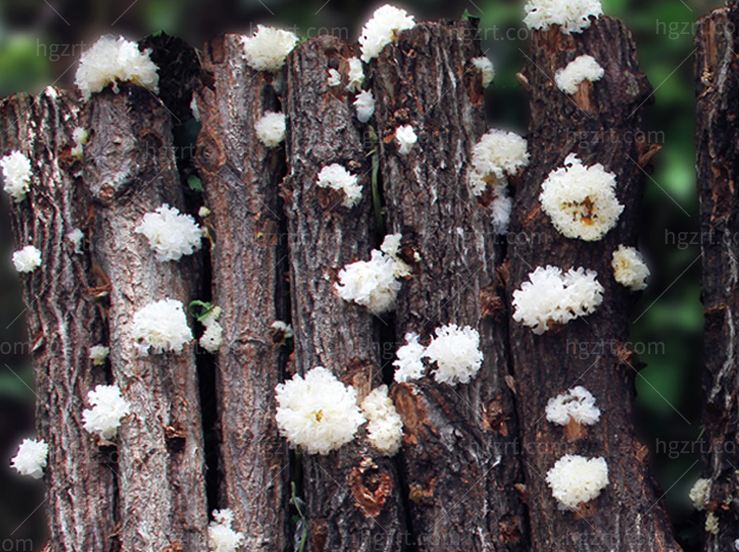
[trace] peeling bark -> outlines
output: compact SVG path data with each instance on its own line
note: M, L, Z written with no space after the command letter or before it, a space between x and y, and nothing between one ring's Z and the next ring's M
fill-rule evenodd
M533 550L603 551L678 551L669 522L656 493L640 443L634 433L632 405L635 377L639 377L628 347L629 291L615 283L610 257L619 244L634 245L642 187L642 166L655 149L635 140L641 121L641 108L650 98L653 90L637 65L633 40L622 22L602 16L581 34L564 35L556 28L546 32L534 31L524 76L529 88L531 116L529 130L530 164L515 195L508 260L510 264L509 294L519 288L537 266L582 267L596 271L605 293L595 313L537 336L528 328L511 320L510 340L520 419ZM590 242L568 239L558 233L542 210L538 198L543 180L573 151L588 166L598 163L617 175L616 195L625 208L617 224L601 241ZM610 483L599 497L576 513L560 511L544 478L559 457L567 453L607 459ZM582 438L569 442L563 428L547 422L544 411L549 398L581 384L594 394L603 416ZM585 52L593 56L606 71L602 81L581 84L579 92L571 97L561 93L553 81L555 71ZM580 352L595 349L604 352L593 357Z
M739 228L737 182L739 171L737 160L739 102L739 74L736 64L737 33L736 26L739 21L736 3L732 2L730 8L716 10L699 21L696 37L695 83L697 100L696 131L697 153L697 176L700 204L701 249L703 258L702 295L705 316L703 388L705 405L703 420L705 428L703 477L710 479L710 496L706 511L716 514L719 524L718 534L703 533L704 551L730 550L738 537L739 517L739 455L737 425L739 414L739 367L735 351L737 344L736 325L739 314L739 272L737 238Z
M198 94L202 125L198 141L197 163L204 181L207 205L213 213L206 220L215 237L212 255L214 303L224 309L219 321L224 328L224 340L217 358L218 405L221 434L221 459L223 506L231 508L235 514L234 528L245 533L244 550L282 551L287 547L286 525L289 475L286 444L279 436L274 418L275 407L274 388L283 378L285 355L282 339L271 326L274 321L287 319L285 240L282 228L284 221L278 187L284 173L284 153L282 148L269 150L258 141L253 128L265 111L279 112L278 97L273 87L271 75L254 71L244 63L242 36L227 35L206 44L203 55L203 85Z
M22 151L32 162L33 177L31 190L22 203L11 203L10 210L16 250L32 243L42 254L42 265L34 273L20 275L26 309L25 314L32 351L35 379L37 437L44 439L49 446L49 457L44 479L47 486L46 510L50 530L49 551L60 552L87 550L107 552L115 549L114 533L117 520L114 449L98 447L94 439L83 429L82 412L87 406L86 395L95 385L106 382L106 368L92 365L88 357L89 347L104 341L105 330L98 304L90 256L89 199L84 185L75 175L81 168L80 162L71 154L73 129L78 125L79 107L72 94L49 88L39 96L18 95L0 102L0 158L16 149ZM85 231L85 239L78 254L67 236L75 227Z
M341 300L334 288L338 273L346 264L370 258L373 224L370 166L363 148L361 130L353 116L352 99L341 86L328 87L328 68L338 68L353 53L347 45L334 37L322 36L298 46L288 59L287 74L286 110L289 122L288 143L288 175L283 189L288 217L296 372L304 373L316 366L324 366L345 383L357 388L359 402L383 380L376 322L369 311ZM397 475L393 462L369 447L362 427L357 439L325 457L305 457L303 462L310 551L359 551L404 551L405 528ZM363 188L361 202L350 209L342 206L343 196L315 186L317 174L323 167L337 162L359 177Z
M397 307L397 335L400 342L406 332L418 332L427 345L435 328L447 324L468 325L480 332L484 363L476 377L468 384L436 384L429 373L421 380L395 386L393 394L405 425L402 463L416 543L419 551L444 550L528 550L523 508L514 486L523 480L516 452L517 425L511 393L504 383L507 373L506 320L500 315L501 297L496 273L501 261L500 248L496 245L489 214L469 192L465 173L471 149L485 130L481 76L469 61L480 54L474 22L424 23L400 34L397 42L383 50L374 69L374 94L389 226L392 233L402 232L402 254L413 267L413 275L404 280ZM411 124L419 139L408 156L400 155L393 137L396 127Z

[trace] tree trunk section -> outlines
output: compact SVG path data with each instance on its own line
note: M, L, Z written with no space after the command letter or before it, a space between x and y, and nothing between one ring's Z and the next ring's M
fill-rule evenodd
M704 551L731 550L739 534L739 471L739 442L737 438L737 419L739 415L739 368L735 351L737 342L737 322L739 318L739 295L737 234L739 230L736 183L739 179L739 164L737 158L739 131L737 120L739 113L736 56L737 41L736 26L739 21L736 5L732 2L732 7L717 10L700 20L697 30L695 72L697 104L696 136L697 148L697 181L699 185L701 245L703 259L702 294L705 316L703 389L705 405L703 419L705 429L703 451L705 451L702 476L710 480L710 497L705 510L717 516L719 524L718 534L703 533Z
M282 340L271 326L276 320L287 320L288 314L283 206L278 194L278 187L284 173L284 149L269 150L258 141L254 128L263 113L279 111L279 101L269 74L254 71L244 62L242 36L227 35L206 44L203 54L203 84L198 93L202 126L198 141L198 166L205 185L206 201L212 213L208 218L216 242L212 250L213 302L224 309L219 320L224 329L224 340L217 357L217 397L221 432L220 461L222 476L223 507L230 507L235 513L234 528L245 533L244 550L279 552L286 548L286 517L289 495L289 469L286 443L278 434L274 417L275 409L274 388L283 378L286 355Z
M539 335L511 320L510 339L522 436L533 549L545 551L566 549L574 551L678 551L666 513L658 499L647 466L646 447L636 440L633 424L634 377L639 377L629 348L628 311L633 301L628 290L615 282L611 265L612 252L621 244L634 246L642 189L642 169L656 149L635 140L641 121L641 108L651 96L652 88L638 67L632 37L621 21L602 16L581 34L564 35L556 27L546 32L534 31L523 80L530 95L531 119L528 140L532 160L515 195L508 258L510 265L509 298L538 266L554 265L564 270L580 267L595 270L604 289L603 302L593 314ZM552 170L561 166L569 153L576 153L586 166L600 163L617 177L616 195L625 208L616 226L599 242L566 239L555 229L539 203L541 184ZM610 481L599 497L576 512L561 511L544 478L556 461L566 453L607 459ZM545 408L549 399L580 384L593 394L602 413L600 422L568 440L563 428L546 421ZM606 71L603 79L593 84L586 81L573 97L563 94L554 83L554 73L581 54L591 54ZM596 355L580 353L596 350Z
M465 170L472 148L485 129L481 77L470 61L481 54L474 22L422 23L400 34L398 41L385 49L374 67L374 91L389 231L402 234L402 253L413 268L413 275L403 281L397 307L397 339L402 343L406 332L420 333L422 344L428 344L435 328L447 324L468 325L480 332L484 363L472 382L453 386L435 382L430 374L416 381L394 386L393 396L406 426L401 462L407 490L413 531L419 551L497 551L528 550L523 506L513 485L523 482L516 450L517 423L511 393L504 381L508 373L505 318L497 274L501 259L489 216L468 190ZM393 138L397 127L409 124L419 138L409 155L401 155Z
M322 36L298 46L288 59L287 74L286 110L289 122L288 173L283 191L288 218L293 320L295 335L295 371L302 374L317 366L324 366L345 383L357 388L359 402L383 380L376 322L370 311L341 299L334 288L338 273L346 264L370 258L374 224L370 175L371 169L362 143L361 128L353 116L352 99L341 86L328 87L328 68L337 68L354 54L345 43L334 37ZM325 456L304 456L303 463L310 550L338 552L404 551L405 527L395 463L370 447L363 426L354 441ZM316 187L317 174L323 167L337 162L359 177L363 188L361 201L349 210L341 204L344 196Z
M26 306L25 316L32 350L35 380L37 437L44 439L49 446L49 457L44 479L47 486L46 509L50 532L49 548L50 552L109 551L116 549L115 529L118 517L116 509L115 448L99 448L93 437L83 429L82 412L87 407L86 394L98 384L106 383L110 372L104 367L94 366L88 357L90 347L104 341L106 333L96 292L90 252L89 197L83 183L77 176L83 166L71 153L73 129L78 125L79 107L72 94L49 88L37 98L19 94L0 103L0 157L18 149L32 161L33 177L31 190L23 202L9 205L16 249L32 244L42 252L42 264L34 273L20 275ZM66 236L77 227L86 233L80 252Z
M185 266L193 260L185 258L178 263L157 261L144 237L134 233L144 214L153 211L163 203L183 209L182 191L173 155L170 115L157 97L143 88L122 84L120 93L115 94L109 88L94 96L87 105L91 138L85 149L85 180L95 202L96 227L94 237L98 262L110 283L110 304L108 312L111 351L110 356L114 379L131 405L131 416L123 424L119 433L119 476L122 549L126 552L196 550L205 549L206 507L204 481L203 442L196 367L192 344L187 344L182 352L144 355L138 351L130 330L134 312L150 303L169 297L181 301L187 308L193 291L184 276Z

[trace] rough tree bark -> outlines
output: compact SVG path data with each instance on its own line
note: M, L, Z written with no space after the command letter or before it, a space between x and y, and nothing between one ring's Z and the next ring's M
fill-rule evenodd
M363 145L361 129L353 115L350 98L342 86L328 87L328 69L344 66L353 53L345 43L334 37L322 36L298 46L288 59L285 104L290 126L287 149L288 171L283 191L288 219L296 372L303 373L318 365L326 367L345 383L355 386L360 401L375 387L383 382L376 322L369 311L341 299L334 288L338 273L346 264L370 258L374 223L369 163ZM304 457L303 463L310 549L316 552L403 551L406 534L398 480L394 463L370 447L362 427L355 441L324 457ZM337 162L359 177L363 187L361 202L349 210L341 204L344 196L316 187L317 174L323 167Z
M131 323L134 313L148 303L169 297L189 304L191 291L180 263L157 261L144 237L133 232L143 216L165 203L182 209L182 190L173 155L170 115L157 96L142 88L123 85L118 95L108 89L94 96L86 106L91 139L85 150L84 178L96 205L93 237L97 261L110 284L110 305L108 311L112 371L116 382L131 405L131 417L122 425L119 435L119 476L121 539L126 551L168 550L202 550L205 546L206 507L204 481L203 443L195 361L192 344L186 344L183 353L141 355L131 334Z
M620 244L635 245L643 166L657 149L637 140L642 108L653 90L637 65L633 40L622 22L603 16L581 34L563 35L556 27L547 32L534 31L526 70L521 79L529 91L531 115L528 140L532 159L515 196L509 244L509 294L519 288L537 266L582 267L595 270L605 290L603 302L594 314L536 336L524 325L511 321L510 340L522 433L532 545L535 550L618 551L678 551L672 536L670 523L658 499L647 468L646 448L637 441L633 428L632 407L635 377L639 377L628 344L629 292L614 281L610 255ZM616 226L601 241L589 242L567 239L556 231L538 203L541 185L551 170L561 166L566 155L576 152L586 166L600 163L617 176L617 196L625 208ZM577 513L560 511L544 478L558 458L567 453L607 459L610 483L600 496ZM602 414L599 424L568 438L562 428L547 422L544 411L549 399L581 384L594 394ZM586 81L574 96L564 95L553 82L555 71L582 54L592 55L605 70L605 77L594 85ZM593 356L581 352L595 350L603 353Z
M717 516L719 524L718 534L704 533L704 549L708 551L730 550L738 536L739 520L739 444L737 430L739 411L739 368L736 355L737 325L739 319L738 236L739 228L737 182L739 178L737 155L739 151L739 102L739 73L736 62L738 12L736 2L731 2L730 7L714 11L699 22L696 37L695 77L697 101L696 135L697 149L697 181L699 186L701 251L703 256L702 297L705 315L703 391L705 405L703 419L705 427L703 477L710 479L710 498L705 510Z
M419 551L454 550L528 550L523 508L514 486L523 481L515 448L517 425L511 393L504 381L508 373L505 318L497 274L501 259L487 211L470 194L464 172L473 146L485 130L481 77L470 61L480 55L475 22L456 23L424 23L400 34L397 42L384 50L374 68L374 93L389 227L392 233L402 233L402 254L413 267L413 275L404 280L397 307L397 338L402 343L406 332L417 332L427 344L435 328L447 324L468 325L480 332L484 364L472 382L455 386L435 383L431 377L394 386L393 396L406 428L401 462L409 496L412 527ZM413 126L419 140L408 156L399 154L394 138L395 128L407 124Z
M95 385L107 382L109 372L103 367L93 366L88 357L89 348L103 341L106 333L97 299L89 249L89 195L77 175L82 165L71 153L73 129L78 125L79 107L73 94L49 88L39 96L18 95L0 102L0 155L18 149L31 159L34 175L30 192L22 203L11 203L10 211L16 249L32 244L42 252L42 266L32 273L21 276L26 309L25 316L32 350L35 378L37 437L44 439L50 448L45 480L47 487L46 509L53 552L68 552L86 550L107 551L115 549L115 527L117 522L114 448L99 449L95 441L82 427L82 410L87 407L86 395ZM87 234L79 252L66 236L78 227Z
M224 328L224 340L217 358L218 403L221 435L222 506L231 508L235 515L235 529L245 532L245 550L283 551L286 546L286 517L289 494L288 456L284 440L278 436L274 415L275 409L274 388L283 378L285 355L281 336L276 336L270 324L288 317L283 207L278 195L278 186L284 174L284 151L266 149L255 136L255 125L265 111L280 111L272 74L252 70L245 63L241 35L227 35L206 44L203 54L203 84L198 93L202 126L198 140L198 166L204 180L207 204L212 212L208 219L216 241L212 250L213 302L224 309L219 321Z

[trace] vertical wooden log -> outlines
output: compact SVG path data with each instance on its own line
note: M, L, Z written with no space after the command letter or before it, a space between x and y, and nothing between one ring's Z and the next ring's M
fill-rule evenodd
M283 379L285 348L273 339L272 322L287 319L285 240L282 230L284 220L278 186L284 173L284 153L282 147L267 150L257 139L254 127L264 113L279 111L278 97L272 84L274 76L248 68L244 59L242 36L227 35L206 44L203 54L203 85L198 92L202 126L198 141L197 163L204 183L215 242L212 250L213 302L224 310L219 320L224 328L224 340L217 357L217 397L221 432L220 461L223 478L223 506L231 508L235 514L234 528L245 533L244 550L281 551L285 549L289 470L286 445L276 432L274 388Z
M95 280L91 266L88 219L89 197L83 183L76 176L82 165L71 153L73 145L72 133L77 125L79 108L73 94L49 88L39 96L18 95L0 102L0 157L18 149L31 160L33 175L30 192L21 203L9 202L16 250L32 244L42 252L42 264L34 273L20 275L26 309L24 313L32 349L35 380L37 433L49 446L49 456L44 478L47 486L46 507L50 533L49 549L54 552L90 551L107 552L116 548L115 529L117 514L114 501L116 489L112 451L99 449L94 439L83 429L82 412L87 406L85 395L96 385L106 381L106 368L92 365L88 357L90 347L104 341L105 331L94 291ZM86 236L78 251L67 235L75 229L82 229Z
M502 550L528 550L523 508L513 485L523 482L515 445L517 426L512 396L504 381L509 372L506 345L506 321L496 272L502 259L496 246L489 213L479 206L468 189L465 172L471 150L485 129L480 73L470 63L480 52L475 22L422 23L401 33L396 43L384 49L375 66L374 95L378 104L376 114L382 157L382 170L390 232L403 234L402 251L413 267L413 276L403 281L397 308L397 335L400 342L407 331L421 334L423 344L427 344L436 328L447 324L468 325L480 332L484 362L476 377L466 384L436 383L430 374L416 381L394 386L394 399L406 425L402 461L413 527L419 551ZM400 154L393 135L400 125L411 125L419 139L408 155Z
M144 237L134 233L144 214L153 211L163 203L182 208L182 193L173 155L170 116L158 98L141 87L122 85L119 95L107 89L93 97L87 105L91 138L85 150L85 181L96 204L95 215L97 222L94 237L99 266L110 282L109 320L112 370L116 382L131 405L131 417L122 425L119 435L119 477L121 525L120 536L123 550L202 550L205 546L206 509L203 470L203 443L195 362L192 344L186 344L183 352L145 355L138 350L131 332L134 312L148 304L168 297L188 305L192 295L179 263L157 261Z
M655 149L637 140L642 108L653 92L637 63L631 35L621 22L603 16L580 34L565 35L556 27L546 32L534 31L523 79L529 91L531 115L528 137L532 161L516 194L511 224L510 263L509 293L519 288L536 267L551 265L563 269L582 267L596 271L604 290L602 303L593 314L537 335L521 324L511 320L510 339L521 424L533 550L567 549L574 551L678 551L666 514L648 472L646 449L636 438L633 423L634 380L638 375L628 341L629 291L615 282L611 265L612 253L620 244L635 246L643 169ZM616 197L625 207L616 225L602 240L590 242L566 238L555 229L539 203L541 185L551 171L561 166L569 153L577 153L586 166L600 163L617 177ZM560 510L544 477L564 453L606 458L610 483L597 499L582 507L578 513ZM602 414L599 423L568 439L562 428L546 421L545 410L548 400L579 384L587 388L595 397ZM555 72L583 53L590 55L606 70L603 79L594 83L584 82L573 97L562 93L554 83ZM581 354L582 350L599 352L595 355Z
M736 355L737 325L739 318L739 284L737 270L739 225L736 184L739 179L739 163L737 157L739 134L738 115L739 73L736 62L738 12L736 2L730 2L730 8L716 10L699 22L696 37L695 77L697 102L696 131L697 159L697 178L700 202L701 249L703 257L702 294L705 316L703 392L705 404L703 420L705 424L703 477L710 480L710 494L705 514L717 516L718 533L703 533L704 551L730 550L739 536L739 443L737 439L737 418L739 414L739 366Z
M345 383L355 386L360 400L382 381L376 322L369 311L341 299L334 288L338 273L346 264L370 258L373 225L370 166L363 148L361 134L350 104L352 99L341 86L328 87L328 68L338 69L353 54L347 44L334 37L322 36L298 46L288 59L286 102L286 112L289 120L288 173L284 189L288 219L296 372L303 373L317 366L324 366ZM304 493L307 503L310 549L316 552L404 551L404 517L394 463L370 447L362 427L355 440L324 457L304 457ZM336 162L360 177L362 201L352 208L342 207L342 197L316 186L317 175L322 168Z

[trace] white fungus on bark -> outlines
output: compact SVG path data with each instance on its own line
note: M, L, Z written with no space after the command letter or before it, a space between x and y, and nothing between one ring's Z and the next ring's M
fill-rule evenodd
M593 395L585 388L581 386L576 386L565 393L561 394L554 398L549 399L546 409L546 419L550 422L562 426L566 426L572 421L582 425L592 426L599 421L601 413L600 409L595 406L596 401Z
M592 22L591 18L598 18L603 12L600 0L529 0L525 7L526 15L524 19L524 24L533 29L547 30L554 25L558 25L563 34L579 33L590 26Z
M291 325L283 321L277 320L272 323L270 327L275 330L280 331L283 335L283 339L289 339L293 338L294 334L293 329Z
M276 386L276 395L277 405L276 419L280 433L286 438L292 448L299 447L308 454L318 454L325 455L351 441L359 428L366 421L357 404L357 392L352 386L345 385L324 367L315 367L306 373L304 378L297 374L291 379Z
M88 353L88 357L92 362L93 366L100 366L104 365L106 360L108 357L110 352L110 348L101 344L90 347Z
M406 11L390 5L383 5L374 12L373 16L365 25L359 38L362 61L367 62L378 56L385 46L395 40L400 31L412 28L415 24L413 16L408 15Z
M393 272L396 278L400 279L411 275L413 268L399 257L402 234L398 233L386 235L380 247L380 251L393 259Z
M357 93L361 90L365 77L361 60L356 57L348 58L348 79L347 90Z
M603 458L587 458L577 455L565 455L558 460L548 472L546 479L554 497L558 501L560 510L574 511L578 510L580 505L594 500L609 483L607 461Z
M48 444L42 439L40 440L27 438L22 441L15 456L11 460L11 467L16 470L19 474L31 477L34 479L39 479L43 477L48 458Z
M471 60L472 65L481 72L482 84L483 88L487 88L493 81L495 77L495 72L493 64L491 60L485 56L479 56Z
M699 478L690 489L689 494L689 498L693 505L698 510L703 510L708 502L710 495L710 480L706 478Z
M344 197L342 205L347 208L351 208L357 204L361 199L362 185L358 183L359 179L356 175L352 174L337 162L322 168L317 177L316 185L322 188L329 188L343 193Z
M78 254L82 252L81 246L84 238L84 234L82 230L78 228L75 228L67 234L67 240L72 244L74 248L74 252Z
M122 419L130 414L130 404L123 398L120 388L116 385L97 385L94 390L90 390L87 394L87 398L92 408L84 410L82 414L84 430L97 435L102 439L109 440L117 435Z
M433 374L436 382L445 383L454 386L460 383L468 383L477 373L482 365L483 355L479 348L480 344L480 336L478 331L469 326L459 327L455 324L449 324L435 329L435 335L423 353L423 357L428 359L431 365L435 367Z
M262 144L268 148L275 148L285 140L286 134L286 121L284 113L266 112L256 124L255 129L257 137Z
M718 518L714 512L707 512L704 528L706 532L715 536L719 534L720 527Z
M151 50L141 51L136 43L125 40L123 37L103 36L88 50L81 57L76 75L76 83L85 101L89 100L92 94L99 92L111 84L114 92L119 93L118 83L129 83L144 87L158 94L158 68L150 59Z
M199 345L212 354L217 353L223 342L223 328L217 320L223 310L219 307L213 307L209 313L201 320L201 324L206 328L199 340Z
M401 283L395 277L395 263L394 259L377 250L372 250L370 261L357 261L346 266L338 273L338 282L334 285L340 297L346 301L355 303L368 309L378 316L394 310L397 294L401 287Z
M402 420L388 394L388 385L381 385L368 394L366 398L362 401L361 408L364 415L368 421L367 430L369 443L384 455L389 456L395 455L400 448L403 434L403 425Z
M395 130L395 140L398 146L398 152L403 155L406 155L410 153L417 141L417 136L411 125L402 125Z
M328 71L328 76L327 81L329 87L335 87L341 85L341 75L338 70L331 68Z
M2 170L4 185L4 191L10 195L16 203L23 201L29 191L32 174L30 160L17 149L0 159L0 169Z
M183 305L180 301L169 298L150 303L138 310L133 316L131 332L139 350L143 354L148 354L152 351L157 354L170 351L180 353L184 345L193 339L192 333L187 323L187 318Z
M353 104L355 106L358 120L363 123L367 123L373 116L375 109L375 100L372 91L361 91L356 97Z
M74 144L75 144L71 151L72 155L78 158L82 158L84 151L84 147L87 143L89 138L89 134L87 130L81 127L76 127L73 132L72 136Z
M615 226L624 207L618 200L615 193L616 177L613 173L606 171L600 163L586 168L574 152L566 157L563 166L552 171L542 185L539 197L543 211L548 215L555 228L566 237L581 239L585 241L597 241L603 238L609 230Z
M405 345L399 347L396 353L396 360L392 363L396 368L394 375L394 380L399 383L420 379L424 375L425 369L423 358L426 348L419 343L420 336L416 333L409 332L405 334Z
M172 261L177 261L184 255L189 255L200 249L203 232L193 217L188 214L182 214L178 209L167 204L163 204L152 213L146 213L143 217L141 223L135 228L133 232L143 235L148 241L151 248L155 253L156 259L161 262Z
M243 38L243 49L245 58L249 66L258 71L277 72L283 67L287 56L299 41L298 37L292 32L265 26L259 24L253 36Z
M612 266L614 273L614 279L620 284L634 291L639 291L644 289L648 286L646 280L650 274L650 272L643 257L639 251L632 247L627 247L620 244L618 250L614 251L612 255Z
M36 270L42 263L41 251L32 245L28 245L14 252L12 256L13 265L17 272L22 273L30 273Z
M595 82L601 80L605 73L604 70L592 56L588 55L580 55L565 67L556 71L555 76L555 82L560 90L567 94L572 95L577 92L581 83L585 81Z
M244 533L236 532L232 527L234 516L233 511L229 509L213 510L213 518L208 527L208 549L212 552L237 552L245 539Z
M549 330L549 323L565 324L578 317L590 315L602 302L604 289L597 279L597 272L580 267L576 269L572 268L563 274L561 268L550 266L545 267L537 267L513 294L514 320L532 329L533 333L540 335Z

